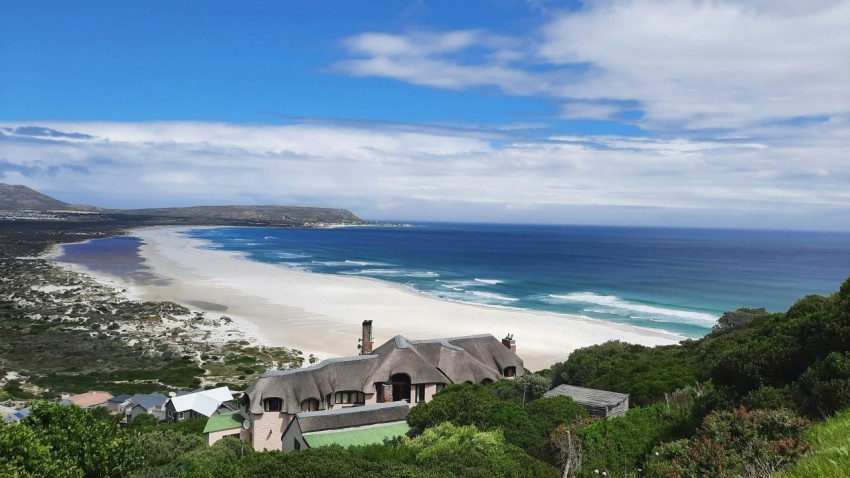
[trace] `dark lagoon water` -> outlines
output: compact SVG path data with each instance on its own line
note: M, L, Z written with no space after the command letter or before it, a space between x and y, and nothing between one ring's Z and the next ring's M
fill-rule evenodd
M835 233L612 227L453 224L430 223L403 227L359 227L328 229L251 228L196 229L186 235L207 241L211 248L245 253L247 259L313 272L368 277L403 284L440 298L471 303L576 314L643 327L657 328L694 337L706 334L723 311L743 307L765 307L771 311L784 311L806 293L830 294L850 275L850 233ZM94 240L89 247L98 247Z

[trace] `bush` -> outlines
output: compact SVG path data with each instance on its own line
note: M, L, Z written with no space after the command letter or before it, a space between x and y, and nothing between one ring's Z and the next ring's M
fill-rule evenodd
M787 410L762 410L750 411L740 408L734 411L722 411L713 413L706 418L695 437L669 443L658 448L656 456L649 464L650 475L664 478L707 476L720 478L744 476L771 476L804 454L808 449L802 438L810 422Z
M38 438L38 443L49 448L53 457L60 462L65 462L78 469L88 478L124 476L141 465L141 457L132 437L113 420L101 420L76 406L65 406L57 404L39 403L33 406L31 415L23 420L20 426L30 428Z
M642 468L650 451L661 442L681 438L693 432L693 426L690 408L675 408L668 410L664 404L657 404L649 407L631 409L623 416L594 421L586 427L578 431L584 454L584 459L579 476L595 476L592 470L601 470L610 473L625 470L625 474L634 474L638 468Z
M524 410L511 402L500 400L491 394L486 386L479 384L461 384L448 386L444 391L436 395L432 401L421 404L411 409L408 419L413 434L421 434L427 429L448 422L458 426L474 425L481 430L488 431L498 429L502 431L507 442L526 450L533 450L543 445L546 437L538 434Z

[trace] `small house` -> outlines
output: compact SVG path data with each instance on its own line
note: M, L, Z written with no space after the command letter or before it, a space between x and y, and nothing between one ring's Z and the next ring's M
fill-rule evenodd
M152 393L150 394L136 394L131 396L122 403L119 408L119 412L122 417L122 423L132 423L135 418L143 414L151 414L159 421L164 421L166 417L166 412L165 408L168 397L160 393Z
M333 445L339 445L345 447L381 443L385 440L403 436L411 429L405 421L409 411L408 402L400 402L381 403L355 407L296 413L282 435L282 449L287 452L302 449Z
M212 445L219 440L226 437L233 437L240 438L246 441L250 441L250 435L245 427L245 423L246 419L240 411L231 411L217 414L210 417L203 431L206 437L208 445Z
M629 407L629 396L625 394L607 391L562 384L543 394L543 398L561 396L565 396L570 398L587 409L590 416L595 417L621 416L625 414Z
M120 410L123 403L130 399L133 395L124 394L116 396L110 398L107 402L107 407L111 412L116 413L120 413Z
M225 403L234 400L232 393L226 386L172 397L165 403L165 420L170 423L191 418L210 417L220 412L226 412L233 411Z
M113 395L104 391L89 391L81 394L73 395L62 394L62 399L70 402L84 409L89 409L101 407L107 407L109 399L113 398Z

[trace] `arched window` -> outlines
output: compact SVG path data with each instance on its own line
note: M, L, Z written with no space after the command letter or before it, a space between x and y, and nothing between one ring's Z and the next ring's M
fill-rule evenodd
M300 410L304 412L315 411L319 410L320 402L318 399L310 398L302 401L300 406Z
M515 377L516 375L516 367L512 366L509 366L504 369L503 373L504 377L510 378L511 377Z
M271 397L273 398L267 398L263 400L264 411L269 412L278 412L282 411L282 407L283 401L281 398Z

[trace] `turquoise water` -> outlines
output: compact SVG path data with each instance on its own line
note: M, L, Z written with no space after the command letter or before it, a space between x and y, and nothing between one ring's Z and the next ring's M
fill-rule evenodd
M765 307L771 311L784 311L797 299L809 293L827 294L835 291L850 274L850 234L828 233L689 229L458 224L430 224L396 227L361 227L326 229L254 228L195 229L186 233L190 236L208 241L210 248L242 252L250 259L307 271L368 277L406 285L439 298L472 303L575 314L637 326L661 329L693 337L705 335L722 312L744 306Z

